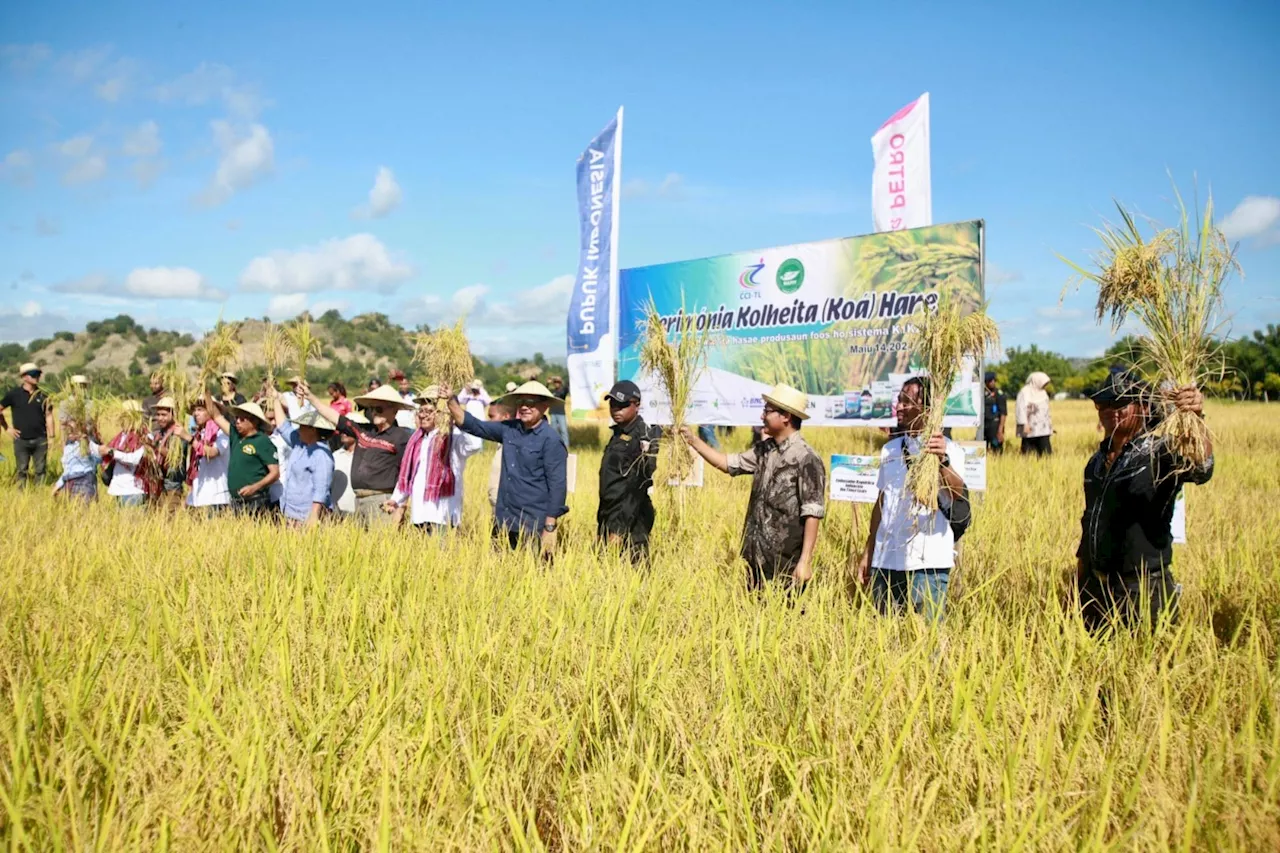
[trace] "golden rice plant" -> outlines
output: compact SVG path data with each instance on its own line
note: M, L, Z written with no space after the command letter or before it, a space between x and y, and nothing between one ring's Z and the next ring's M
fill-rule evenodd
M268 321L265 326L263 336L263 352L266 386L274 390L276 386L276 373L278 369L285 361L290 345L283 330L272 322Z
M428 383L448 387L455 392L464 387L474 376L474 366L468 341L464 329L464 318L459 318L453 327L442 326L433 332L425 331L417 333L411 363L425 371ZM445 434L451 430L452 425L449 417L437 417L437 430ZM438 414L447 410L447 401L440 398L437 402Z
M1216 336L1221 331L1224 283L1233 271L1240 272L1234 248L1214 222L1212 196L1207 200L1203 214L1191 215L1175 185L1180 222L1174 228L1153 227L1153 235L1145 238L1133 215L1117 202L1122 225L1105 224L1096 230L1103 247L1092 257L1093 270L1064 259L1077 274L1076 283L1088 281L1098 285L1096 312L1099 321L1109 317L1112 330L1116 332L1129 317L1135 318L1145 330L1139 341L1145 360L1140 369L1157 377L1158 391L1150 406L1167 409L1170 396L1180 388L1199 388L1222 371L1220 349ZM1173 410L1153 430L1183 464L1199 466L1207 461L1213 435L1205 421L1194 414Z
M240 345L238 336L239 324L227 323L219 319L212 330L202 340L200 350L201 365L197 385L202 391L207 388L212 381L235 364L240 354ZM185 404L186 400L177 400L180 405Z
M698 330L695 323L696 314L685 313L682 298L682 315L689 322L682 322L668 334L655 303L651 296L641 328L639 358L642 370L656 379L667 396L671 419L667 440L662 443L669 477L684 481L694 466L692 452L681 433L686 424L686 413L698 377L706 367L713 336L709 328Z
M309 360L321 357L323 350L323 343L321 339L314 335L309 317L305 313L283 329L283 335L288 348L294 356L296 372L303 381L307 380L307 364Z
M63 376L49 399L57 416L62 422L74 424L81 432L80 447L82 454L89 455L89 434L92 430L95 403L88 391L74 384L69 376Z
M915 349L930 378L932 390L924 410L923 441L941 431L949 388L954 377L962 370L966 359L978 360L999 346L999 332L996 324L983 309L964 314L960 305L948 300L941 303L934 312L925 315L915 341ZM922 453L918 455L908 474L908 485L920 505L932 510L937 510L941 460L937 456Z

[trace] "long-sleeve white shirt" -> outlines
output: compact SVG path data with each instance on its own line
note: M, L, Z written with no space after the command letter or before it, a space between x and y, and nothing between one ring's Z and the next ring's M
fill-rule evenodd
M196 475L187 498L188 505L196 507L228 505L230 501L228 474L230 455L230 443L228 435L219 430L214 441L217 454L214 458L201 457L197 461Z
M409 487L409 495L396 489L391 499L402 507L408 499L410 508L410 522L415 525L429 523L456 526L460 523L463 505L463 490L465 461L482 447L482 439L465 434L455 427L451 434L450 464L455 480L454 495L429 502L424 496L429 458L433 449L428 444L439 440L438 436L424 440Z
M136 474L136 469L142 461L146 450L143 446L136 451L128 453L117 450L112 451L114 463L112 478L107 491L108 495L120 497L126 496L145 495L145 489L143 484Z

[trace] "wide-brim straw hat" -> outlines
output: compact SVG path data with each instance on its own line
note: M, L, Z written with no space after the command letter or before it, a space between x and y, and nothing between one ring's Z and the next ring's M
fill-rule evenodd
M330 432L336 430L336 425L322 415L317 411L313 409L309 409L301 414L292 421L297 426L308 426L321 431Z
M394 405L402 409L416 409L416 404L403 399L399 391L387 385L383 385L369 392L354 398L354 403L358 406L365 407L374 403L381 403Z
M503 396L499 401L514 411L516 398L527 397L537 397L546 399L553 409L563 408L563 402L541 383L535 380L526 382Z
M415 400L415 404L419 406L439 400L440 396L439 385L431 385L419 389L416 393Z
M80 374L76 374L71 377L71 383L77 385L88 385L89 383L87 376Z
M33 373L39 374L43 372L37 364L30 362L22 364L19 371L20 375L25 375Z
M346 415L347 420L353 423L364 425L369 425L370 423L369 419L361 412L352 410L353 411Z
M171 411L176 411L176 403L173 397L169 396L166 396L159 399L153 406L154 409L167 409Z
M251 401L232 406L231 405L230 410L249 417L257 421L260 426L268 424L267 418L259 405L254 402Z
M802 420L807 420L810 416L807 411L808 403L808 398L806 394L789 386L780 384L775 386L762 396L765 402Z
M228 371L220 374L220 379L225 379L238 383L238 378L235 374Z

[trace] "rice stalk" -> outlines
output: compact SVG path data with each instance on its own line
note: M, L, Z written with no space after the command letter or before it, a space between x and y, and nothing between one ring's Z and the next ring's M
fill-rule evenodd
M463 388L474 376L474 364L464 328L464 318L459 318L453 327L441 326L435 332L425 331L417 333L411 364L423 369L427 376L427 384L446 386L454 391ZM441 418L440 413L447 413L447 402L443 397L437 400L437 430L446 434L452 429L452 421L446 416Z
M1113 332L1132 316L1144 329L1139 342L1145 358L1139 369L1156 377L1156 390L1148 404L1158 414L1165 414L1153 431L1183 466L1202 466L1208 459L1213 434L1203 419L1189 412L1170 410L1169 399L1178 389L1198 388L1222 372L1221 350L1217 338L1222 326L1223 288L1232 271L1241 272L1233 247L1213 221L1213 197L1208 198L1203 213L1190 214L1175 185L1179 216L1177 228L1153 227L1154 235L1145 238L1133 215L1117 202L1122 224L1118 227L1108 223L1094 230L1102 239L1102 248L1092 257L1092 269L1064 259L1076 271L1076 284L1087 281L1098 285L1096 312L1099 321L1109 317Z
M323 343L321 339L313 334L310 318L304 314L283 329L283 336L288 348L292 353L295 360L296 372L303 381L307 381L307 374L306 370L308 361L320 357L323 351Z
M50 397L50 402L61 422L75 425L81 433L79 443L81 452L87 456L89 452L89 435L92 430L93 422L94 402L86 390L74 384L69 377L62 377L54 393Z
M932 390L924 407L923 441L939 433L942 428L948 391L954 378L962 369L966 358L977 360L999 345L999 332L996 324L982 309L963 315L961 305L949 300L939 305L936 311L925 315L915 339L915 349L929 377ZM936 455L921 453L914 461L908 473L908 486L920 505L931 510L937 510L941 460Z
M234 365L240 354L240 345L238 337L239 324L227 323L219 319L212 330L203 339L200 350L201 366L198 379L198 387L204 391L214 379ZM180 406L187 401L176 398Z
M698 377L705 368L713 339L710 328L696 329L695 317L685 312L682 298L682 320L669 334L651 296L641 328L639 357L642 370L657 379L667 398L672 421L666 432L666 440L661 444L667 475L660 479L683 481L688 477L694 464L692 451L682 432L687 425L686 414ZM683 489L677 520L683 517Z
M266 385L274 391L276 387L275 379L277 371L284 361L290 346L283 330L272 322L267 322L263 336L263 353Z

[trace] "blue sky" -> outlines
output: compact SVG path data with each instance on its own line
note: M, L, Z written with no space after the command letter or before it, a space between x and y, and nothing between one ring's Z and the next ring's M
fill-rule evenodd
M988 293L1007 345L1037 343L1071 355L1097 354L1109 339L1092 321L1088 290L1057 303L1068 272L1054 253L1082 257L1113 196L1153 217L1171 216L1170 172L1184 191L1211 188L1247 274L1228 291L1235 334L1280 319L1280 9L1275 3L1165 3L985 4L725 3L555 4L330 3L110 4L12 1L0 14L0 286L0 340L25 340L123 311L149 325L198 331L219 316L291 316L299 310L383 311L406 324L447 320L466 309L476 350L491 355L564 352L564 315L576 254L574 158L620 104L626 106L621 264L626 267L870 232L871 135L889 115L924 91L931 92L934 221L985 218L988 230Z

